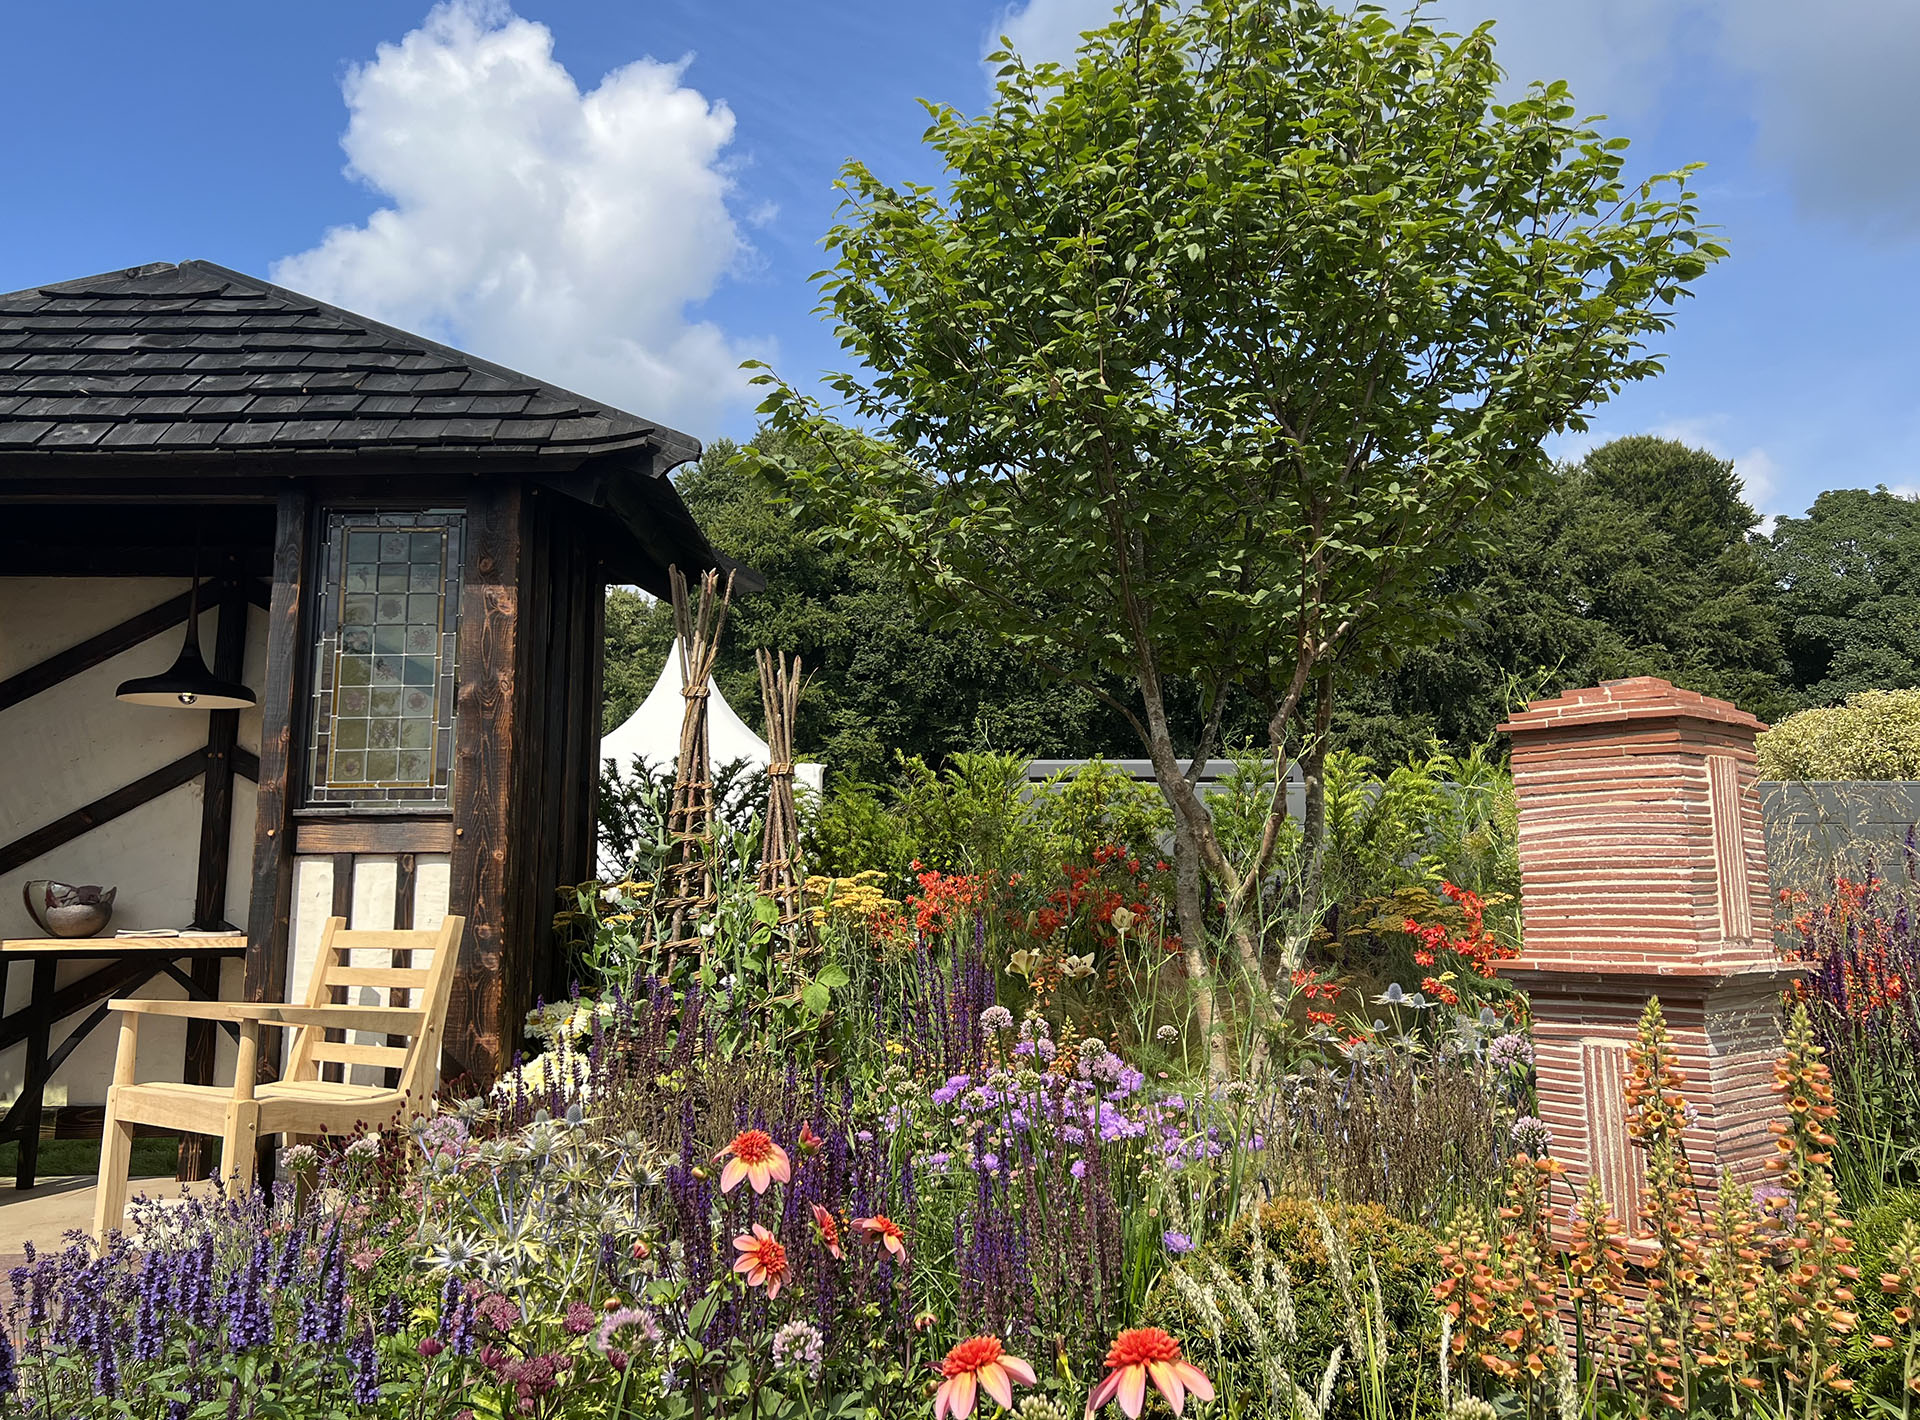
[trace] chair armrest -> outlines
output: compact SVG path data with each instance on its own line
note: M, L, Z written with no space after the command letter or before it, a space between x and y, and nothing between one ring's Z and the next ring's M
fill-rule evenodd
M392 1034L417 1034L425 1021L425 1011L410 1008L343 1005L308 1006L274 1003L211 1002L118 998L108 1002L111 1009L130 1013L234 1023L248 1023L289 1029L311 1026Z

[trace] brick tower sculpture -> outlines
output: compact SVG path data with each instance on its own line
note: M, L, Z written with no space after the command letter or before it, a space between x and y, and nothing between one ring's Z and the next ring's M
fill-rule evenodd
M1774 1111L1771 1068L1780 1044L1778 992L1795 973L1775 956L1754 744L1765 724L1733 705L1640 676L1537 701L1499 728L1511 736L1523 885L1524 955L1501 970L1531 997L1541 1116L1577 1190L1596 1175L1617 1218L1636 1224L1642 1162L1624 1132L1624 1090L1636 1022L1650 997L1659 997L1697 1111L1684 1136L1699 1187L1711 1194L1722 1171L1756 1185L1774 1152L1767 1124Z

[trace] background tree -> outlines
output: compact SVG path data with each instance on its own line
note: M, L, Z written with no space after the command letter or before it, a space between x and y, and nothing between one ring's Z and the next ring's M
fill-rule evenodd
M721 438L675 480L682 499L716 548L753 566L767 578L767 590L735 600L715 676L722 692L743 718L757 725L761 717L754 651L763 647L800 655L808 675L796 736L800 753L828 764L836 777L871 778L888 771L897 754L918 755L937 765L959 751L995 749L1039 757L1109 755L1127 749L1130 733L1122 720L1088 690L1050 682L1010 649L982 638L930 631L913 609L906 589L884 565L845 546L823 546L817 530L782 506L735 443ZM673 636L670 607L632 591L614 588L607 609L605 728L612 729L636 709L664 667Z
M1500 106L1490 26L1453 39L1420 21L1284 0L1203 0L1177 8L1136 0L1085 40L1074 69L1003 56L992 110L977 120L935 105L927 139L946 163L946 189L889 185L856 161L845 170L846 219L829 233L825 302L861 372L834 378L857 437L792 387L775 382L762 410L825 455L776 461L797 504L891 567L940 624L994 637L1113 703L1148 751L1175 818L1179 912L1190 974L1205 974L1201 872L1219 887L1242 965L1260 974L1260 940L1250 918L1285 811L1278 796L1259 858L1243 871L1223 853L1178 748L1209 756L1235 696L1259 706L1277 760L1304 704L1310 750L1324 751L1336 666L1368 667L1441 625L1429 572L1475 542L1538 467L1540 441L1627 382L1659 370L1643 342L1668 327L1672 303L1720 252L1702 236L1682 173L1634 187L1622 180L1624 143L1580 126L1563 83ZM1179 682L1197 687L1192 721L1175 727Z
M1821 493L1805 517L1778 520L1769 551L1772 571L1779 584L1791 681L1802 705L1833 705L1862 690L1920 687L1920 498L1898 495L1881 486L1875 490L1840 490Z
M1335 740L1393 764L1437 740L1460 752L1491 739L1495 725L1524 699L1627 676L1657 675L1703 693L1726 698L1769 720L1791 708L1769 549L1730 462L1672 440L1636 435L1599 446L1577 462L1554 467L1497 523L1490 537L1496 553L1472 556L1433 575L1435 596L1467 596L1470 604L1457 633L1444 643L1411 646L1385 675L1343 680L1334 718Z

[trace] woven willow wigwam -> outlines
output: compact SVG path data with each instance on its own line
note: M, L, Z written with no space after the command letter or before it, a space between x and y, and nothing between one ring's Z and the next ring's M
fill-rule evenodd
M677 566L668 569L685 701L668 827L672 848L662 883L667 920L666 940L662 944L670 960L682 949L700 947L699 923L717 907L713 792L708 709L711 677L733 592L733 577L730 572L723 589L715 571L702 575L697 608L690 606L687 582Z
M761 649L757 660L770 756L767 804L763 832L758 889L777 904L779 928L786 936L802 921L804 876L797 862L799 835L794 788L793 735L802 678L800 659Z

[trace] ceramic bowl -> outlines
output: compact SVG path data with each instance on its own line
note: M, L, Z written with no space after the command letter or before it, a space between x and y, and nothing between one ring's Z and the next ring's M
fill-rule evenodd
M29 915L48 935L66 938L95 936L106 927L111 918L117 888L94 885L75 885L53 880L31 880L23 886L23 899Z

